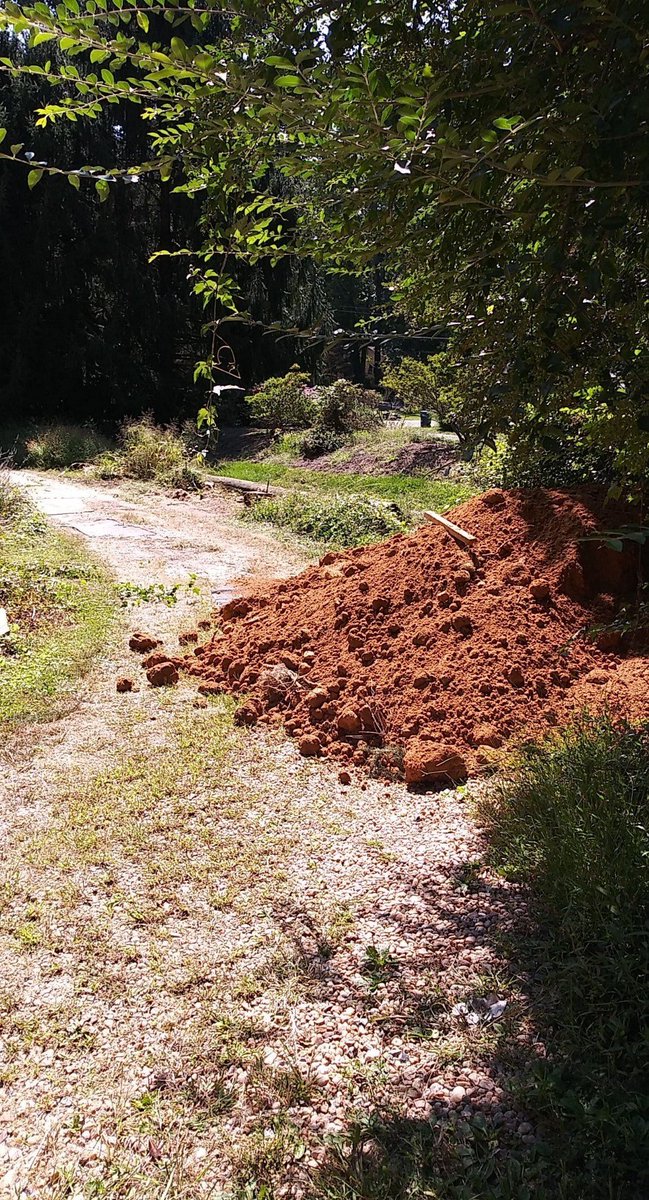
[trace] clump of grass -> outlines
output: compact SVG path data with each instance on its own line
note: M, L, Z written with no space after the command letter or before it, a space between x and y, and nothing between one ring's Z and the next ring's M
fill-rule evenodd
M261 500L244 514L248 519L269 522L282 528L288 528L300 535L333 547L348 547L380 540L405 529L406 525L399 515L384 504L370 498L358 495L321 497L295 492L282 497Z
M12 485L7 465L0 458L0 522L4 523L14 521L26 508L26 502L20 490Z
M536 1016L550 1055L538 1065L527 1104L536 1106L558 1139L557 1161L562 1162L569 1177L587 1179L584 1196L640 1195L649 1183L649 1168L641 1147L649 1104L649 998L646 985L649 969L649 723L638 727L603 718L586 718L550 742L524 751L510 774L483 805L483 815L491 838L493 859L509 876L529 882L538 921L536 939L525 943L535 984Z
M34 434L27 439L25 465L40 469L61 469L88 462L108 449L110 442L92 425L55 423L38 427Z
M99 455L94 465L95 472L103 479L129 478L182 488L194 488L200 485L200 475L192 464L182 437L176 430L157 426L149 415L138 419L125 422L120 432L118 449Z
M398 473L379 475L368 475L357 473L314 471L308 468L296 468L277 462L259 462L223 459L216 466L218 473L255 482L276 484L326 496L360 495L395 503L406 512L430 507L441 512L470 498L479 490L475 485L460 480L436 479L427 476Z
M521 1145L478 1113L466 1120L454 1115L418 1119L387 1111L374 1113L369 1119L352 1122L343 1134L330 1139L330 1148L321 1168L317 1171L311 1196L328 1200L408 1200L425 1196L446 1200L521 1200L532 1196L549 1200L551 1195L540 1188L534 1151Z
M38 719L51 712L52 698L83 672L105 640L115 606L113 589L104 571L73 536L55 531L20 498L10 503L14 506L11 516L0 516L3 536L0 540L0 605L6 610L11 632L0 640L0 724L21 718Z

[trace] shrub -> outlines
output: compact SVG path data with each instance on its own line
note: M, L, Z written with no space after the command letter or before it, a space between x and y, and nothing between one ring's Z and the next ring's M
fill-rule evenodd
M448 352L442 352L423 361L405 356L398 365L388 367L383 374L383 385L394 392L407 410L428 409L437 415L441 429L453 431L463 441L478 443L484 439L482 404L479 388L468 386L468 375L475 375L475 367L460 366L452 360Z
M110 446L108 440L91 425L65 424L61 423L39 427L34 435L27 439L25 465L40 469L59 469L90 461Z
M104 478L127 477L179 487L194 487L200 485L199 473L191 465L182 437L172 428L157 427L149 416L124 423L120 435L120 447L117 452L101 455L96 464L97 473Z
M390 505L360 495L342 495L315 496L294 492L281 497L260 501L244 513L248 519L269 522L331 546L342 548L379 540L405 529L405 524Z
M539 923L535 940L525 940L538 1017L549 1054L536 1068L536 1086L530 1098L544 1116L556 1119L562 1158L576 1171L589 1171L584 1196L641 1195L632 1186L648 1176L639 1146L649 1109L649 1001L646 984L649 955L649 723L636 728L604 717L586 719L545 745L526 749L483 808L495 860L513 878L529 881Z
M299 428L305 428L314 423L316 415L315 389L309 388L309 374L300 372L298 366L293 366L287 374L281 377L271 377L248 398L251 414L259 424L276 431Z
M300 439L299 448L301 454L308 459L314 459L333 452L345 444L345 437L319 425L310 430Z
M388 366L383 372L382 385L395 393L407 412L415 412L423 408L436 413L439 387L438 372L435 367L435 359L431 357L424 361L405 356L399 363Z
M319 408L318 425L341 435L374 428L381 424L380 397L379 393L364 388L345 379L339 379L331 385L317 389L317 397Z

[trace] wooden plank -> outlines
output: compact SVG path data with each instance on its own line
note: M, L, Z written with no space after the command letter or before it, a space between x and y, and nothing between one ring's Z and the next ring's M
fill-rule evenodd
M464 530L450 521L442 515L432 510L425 510L423 515L427 520L440 525L452 536L466 544L472 543L476 540L476 536Z
M232 477L214 475L210 477L210 481L223 487L245 493L251 493L257 496L276 495L281 493L284 489L279 488L266 484L255 481L249 481Z

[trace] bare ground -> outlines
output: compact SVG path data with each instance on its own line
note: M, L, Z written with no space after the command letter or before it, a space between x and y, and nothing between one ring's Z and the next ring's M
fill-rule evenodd
M105 1196L131 1200L208 1197L317 1196L320 1164L336 1152L331 1140L357 1120L387 1109L411 1120L481 1111L493 1127L505 1126L524 1145L534 1134L508 1098L508 1065L530 1037L524 1003L508 975L501 938L524 911L521 896L480 864L483 847L462 791L412 797L400 786L359 778L345 788L331 763L305 762L281 732L236 731L226 699L200 708L188 683L167 691L148 688L125 642L135 625L161 631L168 642L217 602L256 580L298 571L302 561L264 531L240 526L228 499L176 500L157 493L94 488L57 478L25 474L20 479L52 519L80 532L123 581L173 584L197 573L201 596L183 593L176 608L147 604L125 615L120 632L62 716L23 731L5 751L0 796L5 831L0 899L0 1196L53 1199ZM468 1028L451 1006L472 996L508 999L504 1017L494 1025ZM140 690L117 696L115 677L132 674Z

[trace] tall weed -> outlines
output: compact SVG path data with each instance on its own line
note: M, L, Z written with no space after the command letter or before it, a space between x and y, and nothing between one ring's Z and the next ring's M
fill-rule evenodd
M567 1171L587 1181L586 1190L575 1194L595 1197L649 1194L649 992L649 724L637 727L605 718L586 718L547 744L526 750L483 808L495 862L509 875L529 882L538 925L523 951L533 983L535 1016L548 1052L535 1069L528 1101L554 1130Z
M108 440L91 425L83 425L60 423L56 423L39 427L33 435L27 439L25 465L39 469L61 469L88 462L107 449L109 445Z
M321 496L295 492L281 497L258 501L245 515L248 519L269 522L330 546L343 548L380 540L395 533L403 531L406 527L400 516L387 505L371 498L358 495L341 496L335 495Z

